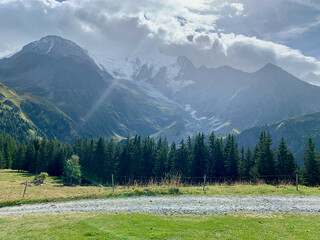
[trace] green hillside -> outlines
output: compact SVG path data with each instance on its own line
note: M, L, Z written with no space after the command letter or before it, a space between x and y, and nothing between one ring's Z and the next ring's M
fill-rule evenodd
M276 147L279 143L282 136L283 136L289 147L296 157L297 161L301 163L303 154L308 137L312 137L316 144L318 150L320 150L320 112L316 113L310 114L292 118L287 119L277 123L268 125L251 128L242 132L241 134L236 137L240 147L248 147L253 148L258 141L261 131L265 131L269 132L272 136L273 140L273 146Z
M8 134L19 140L25 140L29 138L37 136L40 137L45 137L51 139L55 138L64 141L70 141L78 135L74 129L74 124L71 119L54 106L47 101L39 97L31 95L20 94L0 83L0 134Z
M174 110L139 91L135 85L115 79L106 72L102 71L94 62L80 47L69 41L56 36L48 36L23 48L20 52L9 58L0 59L0 81L11 88L38 96L47 101L44 105L49 102L61 110L67 117L60 115L55 116L55 123L49 121L53 120L51 116L52 112L43 113L47 108L40 107L37 101L26 102L21 109L29 114L28 118L43 131L59 127L55 132L45 131L44 133L49 137L56 137L63 140L62 132L66 135L72 131L70 124L74 124L76 130L81 136L96 137L102 136L109 137L125 137L138 134L145 136L153 134L176 121L181 121L181 117ZM43 46L50 47L47 42L52 42L53 46L48 54L43 50ZM67 121L65 128L54 124L61 121ZM44 120L35 119L36 116L41 116ZM42 114L38 114L39 110Z

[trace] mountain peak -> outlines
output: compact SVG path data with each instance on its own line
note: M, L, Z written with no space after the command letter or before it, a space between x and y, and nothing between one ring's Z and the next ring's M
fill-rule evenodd
M265 74L269 75L272 74L270 75L278 74L276 75L283 74L290 74L288 73L284 70L278 66L274 64L270 63L266 63L268 64L265 64L262 68L255 72L258 74L260 73L261 74L265 75Z
M86 61L89 59L91 59L88 54L86 50L83 49L79 46L70 40L68 40L56 35L49 35L44 37L37 41L32 42L23 47L21 51L16 54L16 56L31 52L33 53L37 53L43 55L48 55L52 57L74 57L78 59L79 60Z
M268 63L266 64L258 71L263 70L280 70L284 71L283 69L276 65L272 63Z

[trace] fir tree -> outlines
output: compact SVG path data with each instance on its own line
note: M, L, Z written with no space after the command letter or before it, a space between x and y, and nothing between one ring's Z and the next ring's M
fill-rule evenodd
M27 147L24 141L18 145L18 151L17 149L13 164L12 168L15 169L19 170L18 171L22 170L26 170L26 166L25 157L27 149Z
M175 169L178 174L184 177L186 177L188 174L188 167L189 169L188 162L188 154L186 146L184 142L184 140L183 139L180 143L180 147L177 151L177 153L175 165Z
M235 141L235 137L233 135L229 135L227 138L224 150L224 156L225 154L224 160L225 158L225 164L227 172L228 177L232 177L230 178L235 179L238 177L238 169L239 155L237 145Z
M320 161L318 153L317 155L315 144L311 138L309 138L306 145L306 149L303 156L304 163L303 170L303 178L306 184L313 186L320 184Z
M108 176L105 176L105 171L107 156L107 151L106 142L104 138L102 137L100 137L96 145L96 148L94 154L94 160L93 162L94 166L94 170L96 177L97 182L101 183L100 184L105 182L105 178Z
M205 137L203 133L201 134L199 133L197 137L195 139L193 149L192 170L191 168L192 177L202 177L204 176L206 172L207 154L207 150L204 142L205 138Z
M274 153L271 147L272 145L272 139L270 134L266 134L265 132L262 132L260 136L259 142L257 145L258 154L257 163L257 167L258 173L259 175L264 177L265 180L274 180L274 175L278 174L276 172L275 160L274 157Z
M294 158L292 153L291 152L288 148L285 142L283 137L282 137L278 147L277 154L277 168L278 174L283 175L293 175L297 170L297 165Z
M224 159L223 148L223 141L220 137L220 139L217 139L215 145L215 176L217 180L222 180L223 177L226 177L227 172Z
M215 165L216 163L216 148L215 150L216 144L216 138L214 133L212 132L209 137L208 152L208 159L207 170L207 174L208 178L212 178L215 177L216 173Z
M177 165L177 151L175 142L172 142L170 149L169 155L168 158L168 163L166 168L168 173L171 175L175 175L179 173L180 166Z

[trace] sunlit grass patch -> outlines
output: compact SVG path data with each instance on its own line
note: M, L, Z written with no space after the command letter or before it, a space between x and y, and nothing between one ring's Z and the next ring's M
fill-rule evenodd
M193 186L185 186L178 181L164 181L159 184L152 182L145 185L134 184L129 186L116 186L114 192L112 192L112 187L86 186L64 186L60 178L56 177L47 177L45 186L37 186L31 185L27 187L26 196L22 198L25 185L20 183L33 180L34 176L26 172L19 172L11 170L0 170L0 207L28 203L35 203L55 201L62 201L83 199L98 198L131 197L129 196L165 196L169 195L176 196L183 195L198 196L262 196L275 195L298 196L305 196L316 195L320 196L320 188L315 188L300 186L297 192L295 186L289 185L278 185L276 186L264 184L258 184L254 185L242 183L237 183L229 185L224 183L207 185L203 191L203 185Z

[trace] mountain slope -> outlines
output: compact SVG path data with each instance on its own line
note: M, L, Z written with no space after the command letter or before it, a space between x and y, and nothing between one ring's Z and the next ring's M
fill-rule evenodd
M309 84L300 80L276 66L268 63L264 68L254 73L250 74L251 80L250 84L240 90L232 99L226 108L221 112L220 117L223 119L232 119L233 127L240 130L258 125L277 122L283 119L315 112L320 111L320 88Z
M130 88L114 78L106 72L101 70L83 49L70 41L57 36L48 36L26 46L19 52L10 58L0 60L0 81L13 88L24 92L28 92L42 97L54 104L76 123L76 130L86 135L95 137L102 136L120 136L125 137L130 134L150 135L158 131L180 118L173 110L136 90Z
M31 137L46 137L50 139L54 139L56 138L63 141L70 141L79 135L74 128L74 122L53 105L42 98L30 95L20 94L0 83L0 134L9 134L19 140L25 140Z
M249 147L253 149L256 143L258 142L261 131L269 132L272 136L273 140L273 147L277 147L279 143L282 136L283 136L289 148L294 154L300 164L302 161L302 156L305 149L306 142L309 137L312 137L316 144L319 151L320 147L320 112L317 113L310 114L292 118L287 119L274 124L256 127L251 128L244 131L236 137L239 147Z
M195 67L191 61L183 56L175 58L158 53L153 57L138 56L122 61L106 61L109 65L105 67L117 77L129 78L134 82L143 82L150 85L170 100L184 108L184 117L194 132L201 131L208 133L213 131L224 133L232 131L238 132L253 126L277 122L287 118L320 111L320 88L309 84L298 79L275 65L268 64L258 71L253 73L246 73L227 66L215 68ZM116 68L117 64L121 64L122 68Z

